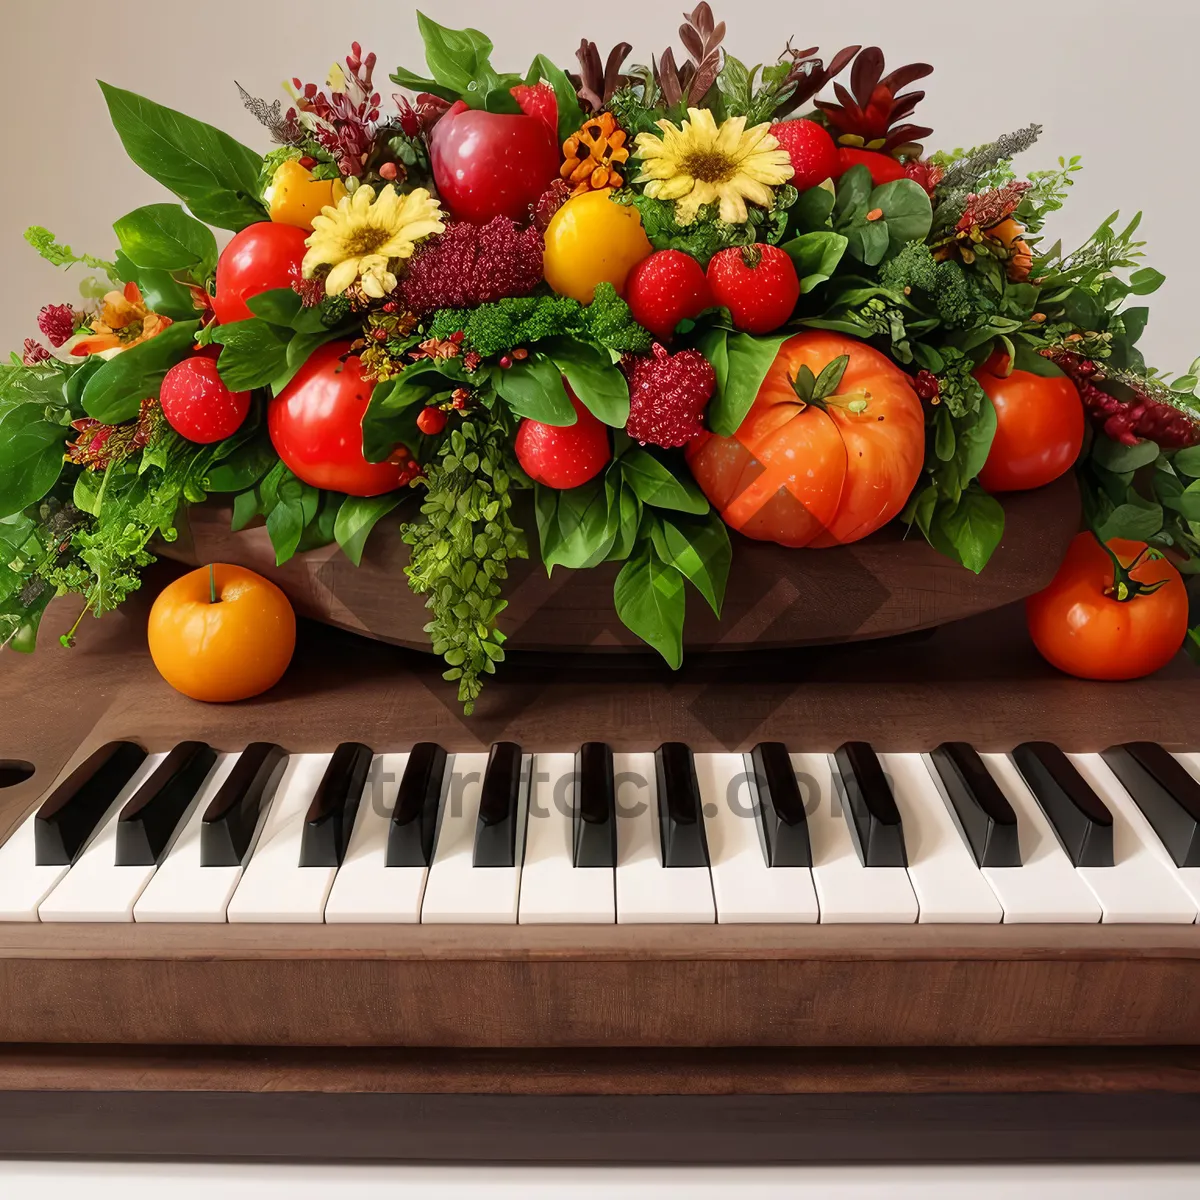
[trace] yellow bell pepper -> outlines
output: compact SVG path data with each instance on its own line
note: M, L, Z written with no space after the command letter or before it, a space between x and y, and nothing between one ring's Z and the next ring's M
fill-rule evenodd
M313 219L326 206L335 206L348 192L340 179L328 180L313 179L312 172L293 159L282 162L276 170L264 195L271 221L292 225L311 232Z

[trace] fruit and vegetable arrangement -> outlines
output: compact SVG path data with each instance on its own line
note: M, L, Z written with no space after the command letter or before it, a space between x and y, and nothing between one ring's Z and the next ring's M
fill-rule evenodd
M677 667L689 589L719 613L739 538L764 539L804 553L853 542L897 521L970 571L982 572L1004 533L1004 496L1078 471L1087 523L1053 587L1030 603L1032 637L1051 663L1074 673L1114 678L1153 669L1200 636L1187 608L1200 570L1200 362L1175 379L1147 366L1137 347L1161 273L1143 264L1137 221L1108 217L1082 247L1067 250L1044 231L1070 191L1078 159L1023 173L1013 164L1040 136L1034 124L973 148L931 152L917 114L930 64L889 65L879 47L848 46L827 58L789 43L773 62L748 66L723 49L725 28L701 2L679 28L680 42L637 66L625 41L609 49L585 39L567 70L539 53L523 75L498 69L487 36L419 17L425 69L396 68L389 89L357 43L322 85L291 80L287 102L241 95L271 146L265 155L213 127L106 82L100 85L118 136L132 160L177 197L120 216L110 258L76 252L42 227L26 238L50 262L89 270L78 299L43 306L38 330L0 371L0 644L30 651L50 599L78 595L81 615L110 612L137 586L156 539L172 540L186 506L224 496L236 529L264 521L279 562L334 541L357 564L377 523L397 524L410 551L406 583L429 608L428 634L467 712L504 656L502 625L509 561L536 553L548 571L619 563L613 602L622 622ZM252 691L287 665L293 630L270 590L244 592L232 565L180 582L150 632L168 673L191 653L178 631L190 619L224 624L234 658L241 654L233 599L277 616L280 633Z

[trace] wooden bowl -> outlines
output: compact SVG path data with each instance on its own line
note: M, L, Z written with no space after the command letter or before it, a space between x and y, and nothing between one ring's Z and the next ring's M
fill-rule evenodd
M1043 489L1005 496L1006 532L988 567L978 576L945 558L897 522L854 545L822 550L793 550L733 535L734 557L722 618L718 621L698 594L689 589L685 644L690 651L780 647L870 639L933 627L1022 599L1048 585L1080 523L1080 501L1074 477L1070 474ZM411 594L403 571L409 556L392 518L372 532L361 566L356 568L335 545L312 551L278 567L264 526L231 533L229 506L211 502L191 509L175 543L157 545L157 553L184 563L235 562L255 569L281 586L301 615L391 643L428 651L424 598ZM615 652L645 651L645 646L619 622L613 609L612 588L619 566L609 563L588 571L556 570L550 578L538 562L514 563L506 589L509 603L501 622L513 648L521 650ZM533 541L537 534L531 508L517 514Z

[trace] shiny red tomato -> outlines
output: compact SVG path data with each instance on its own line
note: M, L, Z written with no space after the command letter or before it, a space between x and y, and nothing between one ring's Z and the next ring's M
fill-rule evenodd
M291 382L268 405L268 429L273 444L282 461L298 478L312 486L362 497L379 495L395 489L408 477L409 454L403 446L385 463L369 463L363 455L362 421L367 409L373 385L363 379L358 356L349 355L349 342L334 342L317 349Z
M1006 377L1001 374L1004 360L991 359L973 374L993 403L997 419L997 429L989 455L978 479L989 493L1039 488L1062 475L1073 466L1083 444L1085 419L1082 403L1073 383L1064 376L1046 377L1015 369Z
M439 119L430 136L430 163L440 198L454 218L480 225L499 215L518 220L528 217L528 210L558 175L560 157L556 139L546 122L533 115L492 113L468 107L459 100Z
M1165 558L1149 558L1145 542L1113 538L1107 543L1124 567L1129 568L1135 585L1162 584L1156 590L1123 600L1116 596L1114 564L1097 539L1088 532L1077 534L1050 586L1026 600L1027 623L1034 644L1047 661L1064 672L1086 679L1119 680L1139 678L1163 667L1179 650L1187 633L1189 600L1181 575Z
M247 227L233 237L218 260L213 308L218 322L222 324L248 319L254 315L245 303L248 299L269 290L291 287L293 268L299 268L305 253L306 231L293 225L262 221Z

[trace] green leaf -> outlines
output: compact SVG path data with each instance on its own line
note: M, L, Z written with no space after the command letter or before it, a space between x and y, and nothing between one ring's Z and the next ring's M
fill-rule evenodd
M559 368L550 357L535 352L523 361L515 361L509 369L497 371L494 378L495 387L515 415L555 426L567 426L575 424L577 416L564 387Z
M842 234L830 231L815 231L802 234L782 244L780 248L792 258L797 274L800 278L802 293L806 293L830 278L844 255L848 245L848 239Z
M1140 339L1148 322L1149 316L1149 308L1144 306L1125 308L1119 314L1129 345L1135 345Z
M278 327L256 317L219 326L211 336L224 347L217 362L218 371L224 383L233 391L245 391L271 384L287 366L287 350L290 337L284 336Z
M62 470L66 429L60 424L46 420L45 406L27 402L8 410L0 421L0 517L9 517L43 498L53 487Z
M796 202L789 210L789 221L792 228L804 231L819 231L829 228L830 218L835 206L835 191L831 188L816 186L802 191Z
M210 225L237 231L250 224L265 220L267 215L257 198L258 178L262 157L216 128L132 93L100 82L115 129L133 162L177 195L198 219Z
M270 382L270 387L273 394L278 395L294 377L318 348L345 335L337 330L326 329L321 332L307 333L298 333L286 343L285 365Z
M643 448L633 447L619 459L622 476L642 502L653 507L694 514L705 514L709 509L709 502L692 478L674 473L669 467Z
M916 181L909 179L897 179L873 189L868 201L868 211L882 210L883 215L879 222L885 226L889 237L891 253L896 253L909 241L924 241L932 227L932 208L929 195Z
M348 496L338 511L333 528L333 536L345 554L356 566L360 565L367 538L379 520L394 510L406 496L405 491L394 491L380 496L364 498Z
M554 90L557 102L558 120L558 140L560 144L579 130L586 119L575 88L565 73L545 55L539 54L535 59L526 78L526 83L535 84L540 80L545 80Z
M1013 364L1015 368L1041 377L1064 377L1061 369L1049 359L1039 354L1023 341L1018 340L1014 342L1015 353Z
M170 367L185 358L194 344L199 321L175 323L151 339L121 352L104 363L86 382L81 399L83 408L88 415L105 424L114 424L137 417L142 399L157 397L163 378Z
M163 270L168 272L190 271L197 280L205 279L215 268L217 257L217 243L211 231L176 204L163 203L144 206L119 219L114 225L123 253L138 267Z
M1159 456L1160 450L1156 443L1149 441L1141 441L1131 447L1104 436L1098 436L1093 443L1092 454L1093 460L1109 470L1118 473L1131 472L1155 462Z
M305 308L299 295L291 287L268 290L248 299L247 304L253 314L272 324L304 333L323 333L327 330L319 308Z
M982 571L1001 539L1004 527L1004 512L999 502L976 485L963 492L957 504L941 501L929 521L928 537L934 547L977 574Z
M149 310L176 320L191 321L199 316L193 294L188 287L176 280L170 272L158 269L139 267L122 252L118 251L115 257L115 271L121 283L135 282L141 291L144 302Z
M210 492L242 492L262 479L278 460L278 456L268 439L257 438L240 446L229 457L212 468L206 477L205 486Z
M614 602L619 619L636 635L661 654L672 669L678 669L682 662L682 636L685 613L684 579L676 568L661 561L654 549L650 539L646 539L628 562L621 568L614 585Z
M234 497L231 525L231 531L237 532L247 527L252 519L261 514L261 502L257 489L251 489Z
M641 522L643 505L631 486L623 479L619 462L612 464L606 473L605 486L609 507L610 521L615 524L616 531L612 546L604 561L625 561L633 551Z
M650 529L655 549L662 560L674 567L697 587L716 615L720 617L732 556L732 551L727 528L716 512L711 512L704 517L665 516L655 521Z
M1175 469L1183 474L1192 478L1200 478L1200 446L1194 446L1177 451L1173 457L1172 462Z
M598 478L580 486L562 492L536 485L536 507L542 558L548 572L557 564L572 569L584 569L592 567L603 561L612 549L617 531L618 512L611 512L604 479Z
M1163 510L1160 505L1146 501L1135 503L1131 501L1115 507L1100 524L1097 531L1103 541L1107 541L1113 538L1123 538L1145 541L1160 531L1163 523Z
M595 416L609 426L623 429L629 420L630 402L628 384L623 374L612 361L610 355L589 343L559 336L539 342L539 350L550 357L583 405Z
M282 565L295 555L306 527L317 515L320 497L318 490L304 483L286 469L274 489L274 503L267 507L266 526L273 546L276 552L276 565Z
M836 183L836 196L831 212L834 227L840 229L848 225L864 220L869 208L868 202L873 186L871 175L867 167L862 164L857 164L843 174Z
M1130 277L1130 287L1133 294L1141 296L1153 293L1165 282L1165 274L1151 267L1143 267L1133 272Z
M463 381L461 359L435 361L424 360L408 367L397 377L375 385L363 420L364 454L368 461L381 462L389 458L399 444L403 444L423 462L428 460L422 451L425 444L414 423L419 412L434 396L449 393Z
M848 252L868 266L874 266L880 263L887 255L890 245L890 238L886 224L881 219L873 222L864 222L847 226L844 230L848 240Z
M712 362L717 375L717 387L708 408L708 423L715 432L724 436L734 435L749 410L781 347L795 333L782 333L762 338L739 332L729 334L725 346L725 363L723 375L719 362Z
M493 45L483 33L473 29L454 30L439 24L418 11L418 25L424 42L426 63L435 81L473 108L485 108L489 94L498 89L510 87L515 78L499 76L489 63Z

